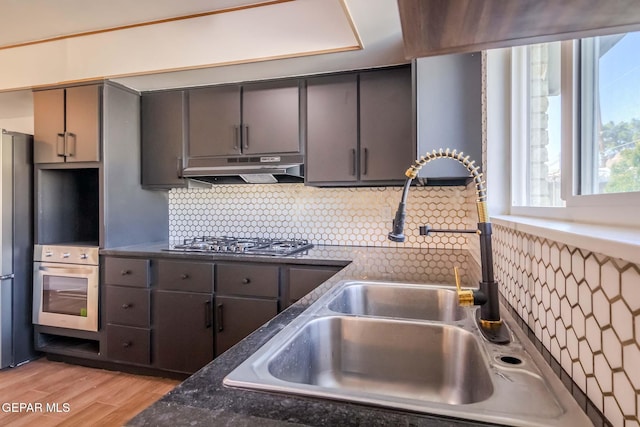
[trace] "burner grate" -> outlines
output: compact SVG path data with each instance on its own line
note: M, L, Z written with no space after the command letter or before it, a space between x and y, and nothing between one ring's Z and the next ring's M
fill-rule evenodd
M182 243L172 245L166 250L173 251L211 253L227 253L256 255L279 256L286 256L306 250L310 249L314 246L305 239L282 239L260 238L241 238L230 236L201 236L197 237L185 238Z

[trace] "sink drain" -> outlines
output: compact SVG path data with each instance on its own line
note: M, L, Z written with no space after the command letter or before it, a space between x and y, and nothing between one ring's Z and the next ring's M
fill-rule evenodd
M513 365L518 365L522 363L522 360L516 357L510 356L502 356L499 358L502 362Z

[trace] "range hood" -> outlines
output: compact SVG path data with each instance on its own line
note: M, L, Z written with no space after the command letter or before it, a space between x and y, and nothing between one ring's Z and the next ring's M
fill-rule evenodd
M258 183L299 183L304 181L304 156L300 154L277 154L279 155L245 156L189 158L186 166L182 171L182 177L211 184Z

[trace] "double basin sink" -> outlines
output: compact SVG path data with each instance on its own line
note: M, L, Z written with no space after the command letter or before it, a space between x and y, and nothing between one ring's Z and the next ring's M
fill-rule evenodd
M527 341L514 335L511 343L506 345L491 344L481 336L474 319L475 308L460 308L455 289L445 286L369 281L342 281L319 299L225 378L224 385L331 399L500 424L526 426L588 426L589 421L550 369Z

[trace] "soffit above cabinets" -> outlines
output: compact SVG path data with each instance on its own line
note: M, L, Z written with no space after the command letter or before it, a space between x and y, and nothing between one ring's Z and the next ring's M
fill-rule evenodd
M436 0L398 0L405 51L408 58L413 58L451 53L472 52L486 49L626 32L640 30L640 3L636 0L601 1L585 0Z
M94 79L131 80L120 82L140 91L257 79L285 77L295 74L314 73L407 63L403 55L399 19L396 0L274 0L251 6L240 0L208 2L235 8L215 13L208 12L184 19L169 19L178 11L167 6L173 3L195 6L185 13L201 14L205 1L181 2L139 0L150 9L157 8L165 13L156 13L148 19L167 19L150 25L137 25L144 16L136 2L117 1L114 7L110 2L104 21L94 18L97 0L62 0L58 2L34 0L45 11L53 5L64 4L70 19L55 24L57 29L66 22L84 21L86 14L89 23L80 25L72 24L60 33L43 24L48 30L34 30L32 25L12 38L0 31L0 62L11 65L0 70L0 91L32 88ZM175 72L206 70L225 67L223 75L212 78L206 75L193 79L176 78ZM258 66L240 78L235 68L246 64ZM154 79L155 74L175 73L168 79ZM41 11L35 15L40 22L46 20L47 13ZM130 6L135 13L125 19L116 19L119 14L127 16ZM0 0L0 10L7 3L33 3ZM301 59L290 68L288 59ZM49 14L56 20L59 12ZM264 66L265 72L259 64L278 63ZM363 55L348 55L356 51ZM42 38L55 37L43 42Z
M137 25L154 21L184 17L209 12L219 12L292 0L288 0L202 0L177 1L173 0L111 0L107 3L103 0L63 0L59 1L41 0L18 1L14 0L0 0L0 10L5 18L0 29L0 47L8 46L96 31L102 31L124 26Z

